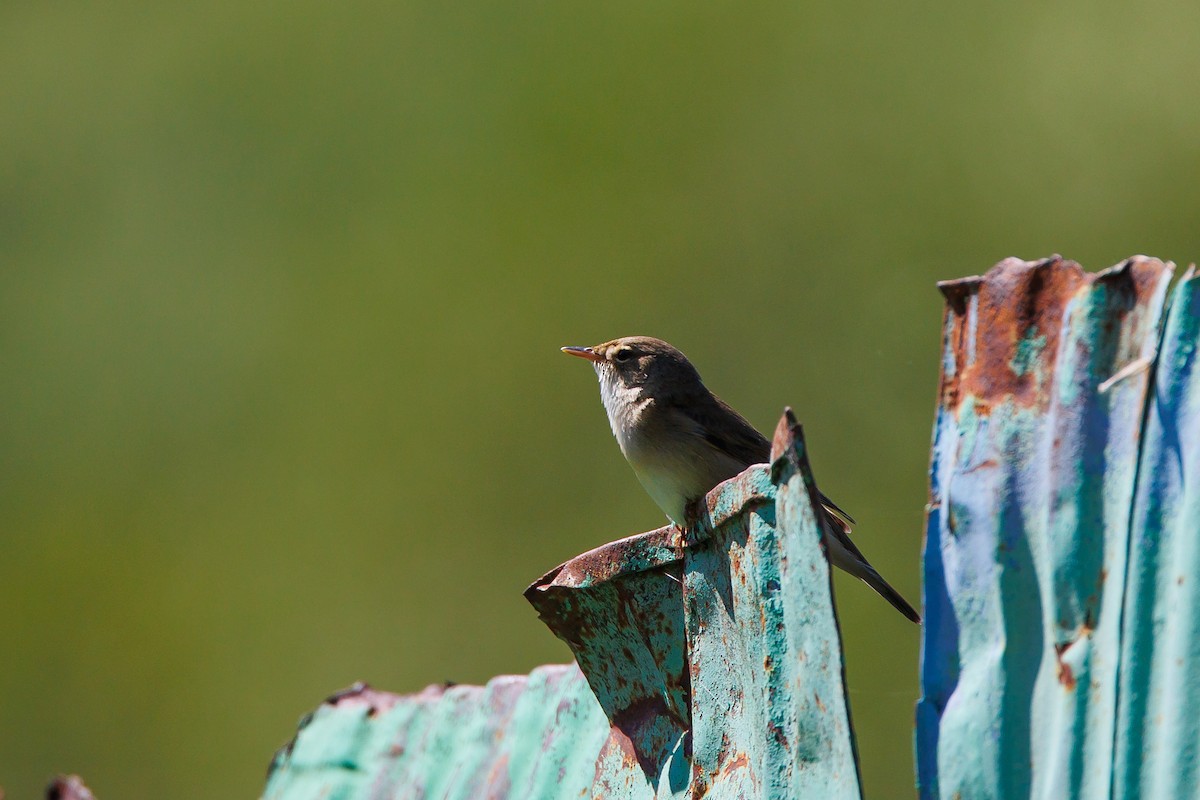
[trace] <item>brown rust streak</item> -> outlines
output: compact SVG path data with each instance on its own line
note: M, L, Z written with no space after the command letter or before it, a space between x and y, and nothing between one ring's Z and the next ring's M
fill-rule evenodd
M1128 282L1136 304L1152 294L1164 272L1173 272L1175 265L1171 262L1163 262L1159 259L1142 256L1134 256L1116 265L1095 275L1096 282Z
M1048 379L1054 368L1067 304L1085 287L1104 283L1118 290L1114 303L1115 316L1107 324L1114 325L1132 310L1143 306L1155 291L1164 272L1172 271L1173 265L1139 255L1098 273L1086 273L1078 264L1056 255L1034 263L1012 258L997 263L985 276L938 283L946 299L943 346L951 350L954 373L947 376L944 367L940 382L940 401L944 409L955 410L967 394L977 400L977 412L986 413L994 404L1009 399L1024 407L1041 406L1048 401ZM1031 368L1016 371L1012 368L1022 341L1032 336L1044 339ZM970 334L974 314L974 336Z
M1106 316L1104 324L1105 332L1110 335L1127 322L1126 318L1131 312L1145 307L1159 285L1163 275L1174 271L1174 264L1143 256L1135 256L1096 275L1094 283L1108 286L1113 291L1108 301L1111 313ZM1151 315L1142 314L1135 318L1135 324L1127 333L1127 341L1120 343L1132 349L1128 352L1118 352L1117 357L1121 363L1137 357L1140 345L1146 333L1143 329ZM1126 364L1119 363L1114 366L1114 370Z
M372 717L388 711L405 698L400 695L377 690L362 682L358 682L347 688L336 692L323 701L327 704L339 707L351 707L362 706L367 708L367 716ZM428 686L420 695L411 696L435 699L456 684L450 682Z
M791 407L785 407L784 411L773 434L770 456L770 461L773 463L791 451L795 442L795 431L798 426L798 422Z
M1082 624L1078 627L1073 638L1068 641L1057 642L1054 646L1057 664L1057 677L1059 682L1068 691L1074 691L1077 685L1077 680L1072 667L1065 659L1069 650L1081 641L1090 639L1095 629L1095 623L1089 612Z
M1061 660L1061 651L1059 654L1057 675L1059 683L1068 691L1072 691L1076 688L1077 682L1070 665Z
M729 760L722 765L721 772L727 774L740 769L747 769L750 765L748 755L743 752L738 752Z
M1040 405L1046 401L1044 386L1039 384L1038 373L1047 374L1052 371L1066 305L1090 279L1078 264L1056 256L1037 262L1007 259L998 263L983 277L943 283L940 287L946 297L946 346L952 349L954 374L942 374L940 403L947 409L956 409L966 394L979 399L988 407L1009 397L1022 406ZM1022 341L1031 336L1042 337L1044 341L1036 359L1041 369L1014 370L1012 365ZM975 317L974 336L970 336L972 313Z

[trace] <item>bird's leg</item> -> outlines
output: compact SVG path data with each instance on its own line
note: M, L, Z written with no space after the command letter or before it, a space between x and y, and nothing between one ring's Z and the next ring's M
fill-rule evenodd
M691 541L688 527L686 523L681 525L668 517L672 531L672 543L674 547L685 548Z
M700 539L701 520L706 509L704 496L702 496L688 501L685 507L684 520L682 525L676 523L683 541L690 544Z

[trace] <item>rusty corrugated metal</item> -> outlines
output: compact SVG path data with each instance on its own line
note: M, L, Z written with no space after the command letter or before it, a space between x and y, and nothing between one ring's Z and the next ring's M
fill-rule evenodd
M788 411L776 432L771 465L757 465L713 490L697 525L684 536L668 527L609 544L567 562L532 585L526 594L547 624L573 649L579 666L541 667L528 677L497 678L484 687L431 688L418 696L398 697L360 687L331 699L303 723L294 741L277 756L268 780L266 798L420 798L428 800L579 798L643 800L677 798L792 800L853 800L861 795L828 567L815 512L816 493L799 427Z
M846 693L840 634L832 598L830 568L825 556L820 523L813 509L821 507L800 430L789 410L775 432L770 470L761 467L758 485L743 482L708 497L709 525L701 529L702 539L685 552L685 610L693 691L693 797L734 800L739 798L848 800L861 797L856 748Z
M1155 370L1154 388L1149 404L1135 497L1123 624L1122 663L1116 734L1114 797L1159 800L1200 796L1200 366L1196 361L1200 341L1200 281L1190 272L1173 291L1170 311Z
M860 798L856 753L843 680L841 646L825 557L813 508L816 495L800 429L788 411L775 433L771 466L755 466L709 493L705 512L685 540L673 541L674 529L665 528L607 546L573 560L536 583L527 595L552 629L571 646L606 711L629 738L648 775L678 775L679 754L691 750L689 783L670 781L671 789L717 800L724 798Z
M638 785L648 786L646 796L670 797L687 786L687 762L683 747L689 726L690 692L682 596L682 548L675 542L672 528L662 528L589 551L551 571L525 592L547 626L571 648L618 740L628 752L635 771L614 759L602 759L595 772L597 797L642 796L633 792Z
M1178 444L1155 456L1153 418L1147 454L1140 453L1147 395L1171 266L1140 256L1094 276L1057 257L1032 264L1010 258L982 277L942 284L947 301L940 400L935 427L925 559L925 625L922 655L922 699L918 706L918 776L922 798L1174 798L1197 795L1194 779L1183 793L1113 792L1114 770L1124 763L1123 787L1138 784L1142 752L1131 743L1130 732L1151 724L1147 703L1133 696L1155 681L1136 672L1149 656L1123 630L1123 613L1152 618L1171 591L1158 559L1142 565L1160 537L1158 500L1196 490L1177 482L1150 490L1146 480L1161 459L1179 458ZM1158 386L1176 386L1166 404L1172 432L1190 386L1178 387L1179 356L1174 363L1159 362ZM1128 600L1125 581L1132 517L1137 541ZM1195 320L1173 326L1195 348ZM1184 726L1195 744L1198 717L1193 713ZM1199 519L1194 505L1189 513L1191 545ZM1134 631L1153 640L1153 626L1146 623ZM1140 459L1142 499L1134 506Z
M359 686L333 696L302 722L294 740L277 755L270 772L264 797L270 800L380 799L385 798L458 798L476 800L529 797L587 797L598 756L609 740L609 726L577 668L565 665L540 667L528 676L497 676L485 686L431 686L418 695L399 696Z

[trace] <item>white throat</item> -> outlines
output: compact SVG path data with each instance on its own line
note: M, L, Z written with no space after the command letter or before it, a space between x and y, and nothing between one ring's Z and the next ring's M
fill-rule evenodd
M632 448L634 433L651 398L645 396L643 388L638 386L630 387L625 385L611 369L602 369L597 367L602 402L606 410L612 431L620 446L623 453L629 459Z

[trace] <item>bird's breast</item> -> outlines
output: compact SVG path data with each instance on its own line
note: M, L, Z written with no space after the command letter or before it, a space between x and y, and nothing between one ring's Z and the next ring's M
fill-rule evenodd
M711 445L697 423L687 414L675 407L662 404L646 393L643 387L626 385L607 371L599 370L602 401L614 435L622 452L646 491L667 516L679 526L685 523L687 504L702 496L718 483L739 473L745 467Z
M671 521L680 526L685 525L687 506L692 500L704 494L707 489L704 478L694 463L673 459L631 458L628 459L639 481L649 496Z
M643 424L621 448L643 487L655 502L674 523L684 525L688 503L702 497L718 483L739 473L742 467L712 447L699 432L682 424L669 413L652 411L643 416Z

